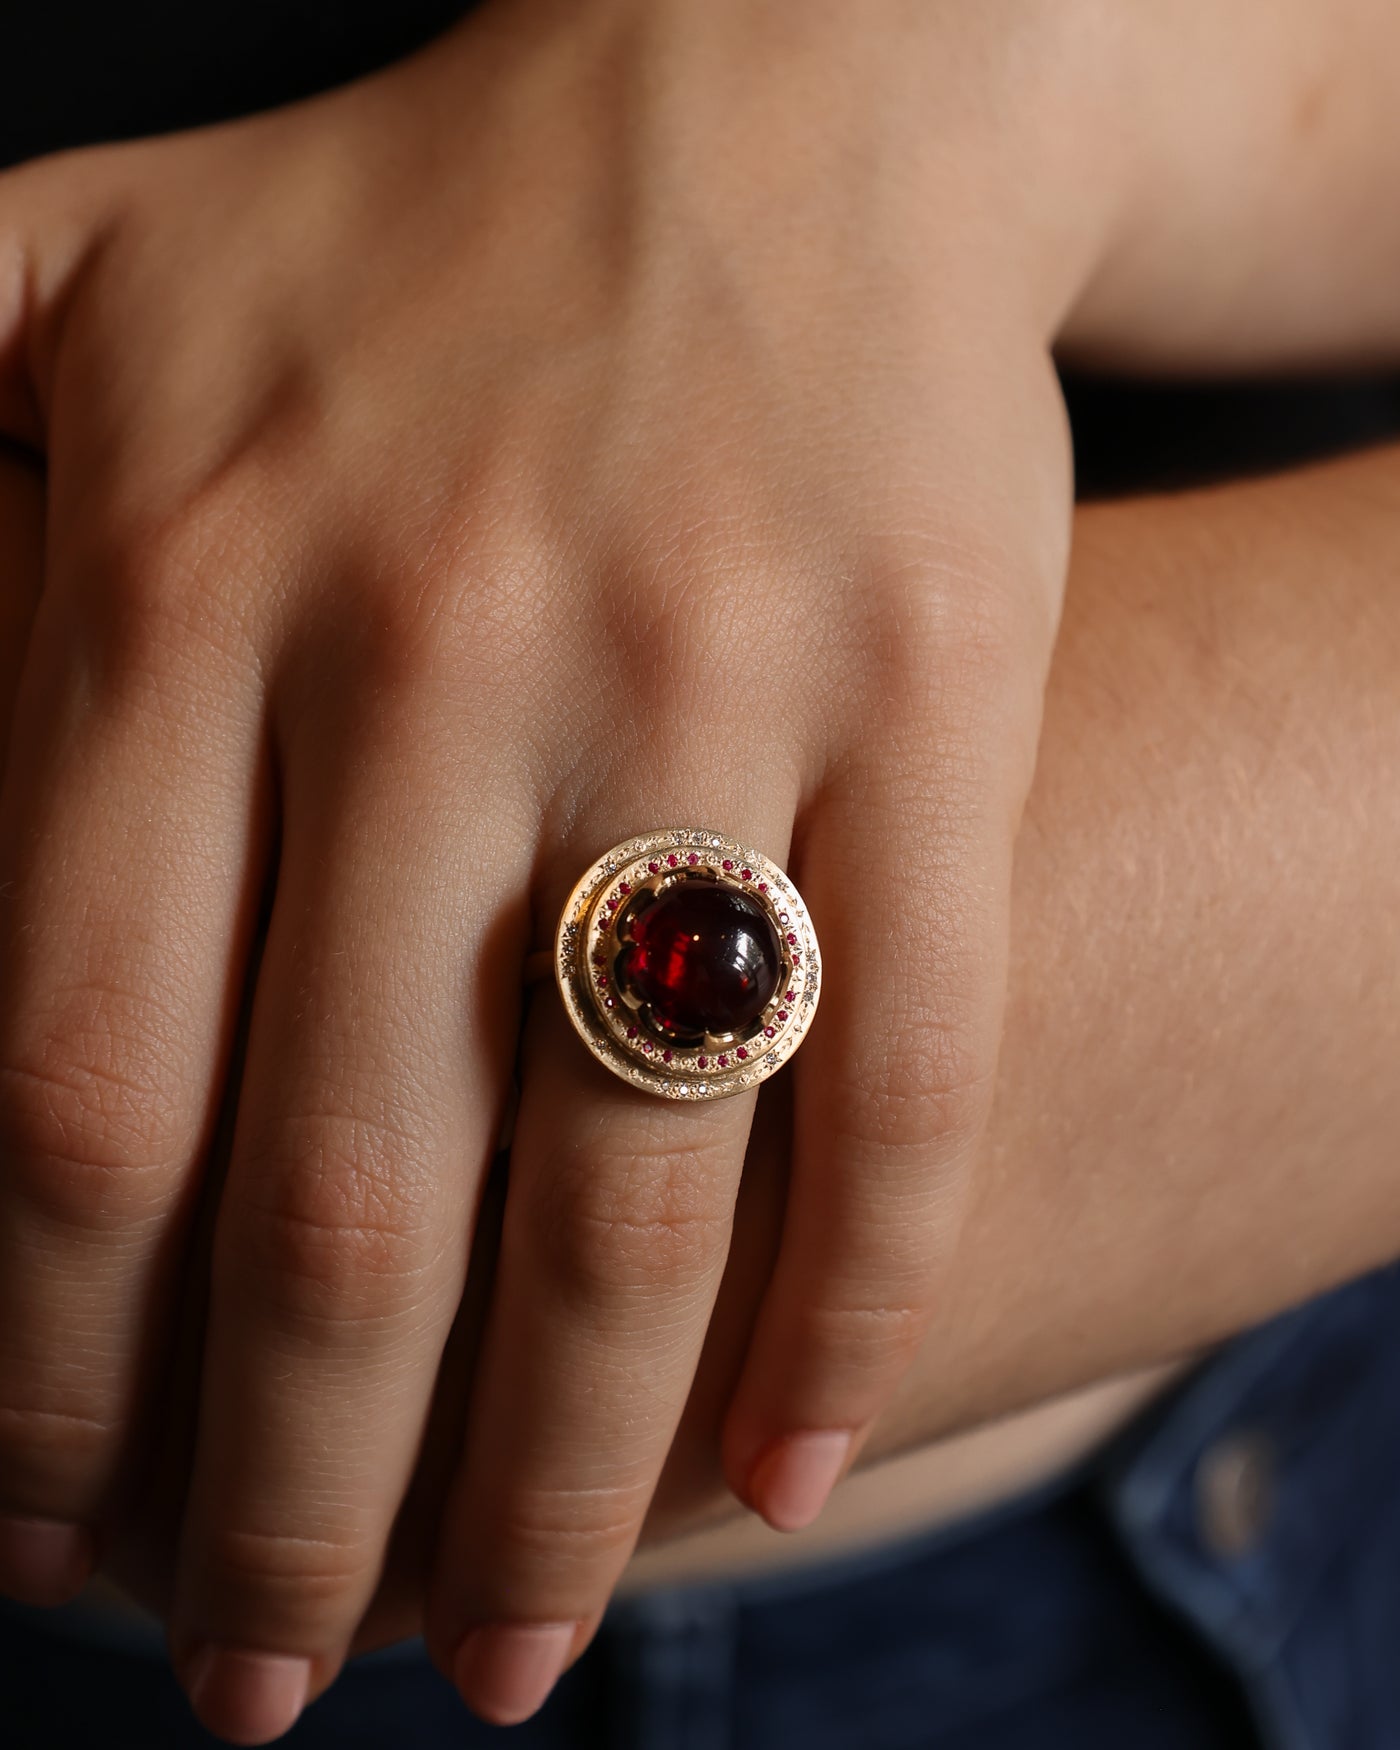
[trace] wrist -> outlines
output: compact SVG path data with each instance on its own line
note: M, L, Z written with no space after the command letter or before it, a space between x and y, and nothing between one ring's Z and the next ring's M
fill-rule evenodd
M1103 144L1123 136L1117 118L1120 28L1101 19L1097 0L990 0L976 7L902 0L806 0L797 18L787 0L518 0L491 14L494 43L551 66L550 83L608 111L608 132L627 131L633 149L659 173L684 158L690 173L703 164L727 219L794 234L810 213L818 224L842 223L841 192L861 188L858 220L891 227L891 272L913 272L919 297L955 305L960 282L983 310L1004 293L1048 345L1105 260L1126 198L1126 155ZM482 33L473 17L442 42L445 53L482 88Z

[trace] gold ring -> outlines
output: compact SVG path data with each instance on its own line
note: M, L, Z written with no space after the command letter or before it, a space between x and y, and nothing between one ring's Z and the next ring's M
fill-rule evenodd
M675 1100L713 1099L740 1093L771 1076L796 1051L811 1024L820 994L821 964L816 936L805 903L785 873L760 853L717 832L673 827L638 835L611 849L584 872L561 909L552 955L531 956L526 976L553 970L572 1025L594 1056L616 1075L647 1092Z

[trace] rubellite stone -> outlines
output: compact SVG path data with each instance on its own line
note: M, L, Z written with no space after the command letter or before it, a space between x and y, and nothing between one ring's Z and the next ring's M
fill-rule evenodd
M618 979L645 1004L661 1029L682 1036L728 1033L744 1029L764 1011L776 991L783 968L780 939L763 905L745 892L700 876L679 881L654 897L644 893L625 913L625 942L616 970Z

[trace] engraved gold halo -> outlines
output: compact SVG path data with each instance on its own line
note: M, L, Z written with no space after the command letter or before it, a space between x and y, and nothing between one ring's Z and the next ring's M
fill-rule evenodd
M816 1011L822 968L816 936L804 902L785 872L754 849L715 831L675 827L644 833L616 845L587 870L567 899L558 921L553 959L556 979L572 1024L594 1056L612 1072L640 1089L673 1100L707 1100L738 1094L772 1076L800 1045ZM638 894L648 890L660 894L673 884L700 876L740 891L766 911L777 932L782 964L773 998L756 1018L738 1030L680 1043L651 1023L645 1003L617 978L617 961L627 942L617 926Z

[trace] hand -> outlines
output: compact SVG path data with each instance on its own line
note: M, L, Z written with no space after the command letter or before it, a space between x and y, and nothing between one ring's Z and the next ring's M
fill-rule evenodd
M793 1076L792 1175L781 1245L723 1430L730 1486L777 1525L808 1521L893 1392L925 1329L957 1227L994 1072L1005 967L1010 848L1029 779L1067 549L1069 454L1047 343L1092 241L1082 202L1061 234L1050 221L1054 166L1019 127L992 137L968 69L1036 58L939 54L923 23L847 39L844 9L755 44L751 10L622 5L488 12L428 55L340 94L234 127L38 164L0 187L9 305L0 322L5 427L47 458L45 587L26 655L0 817L0 1500L50 1527L12 1531L57 1590L84 1570L88 1530L117 1518L161 1375L183 1254L226 1083L236 1086L237 1122L217 1209L198 1425L173 1612L172 1655L210 1727L271 1736L332 1679L376 1586L465 1277L471 1230L517 1044L521 963L594 853L651 823L713 820L791 868L823 937L827 994ZM724 1264L752 1099L681 1111L637 1096L590 1061L552 998L531 1004L498 1270L440 1541L427 1633L435 1658L488 1717L516 1718L588 1639L634 1542L688 1391ZM262 895L276 882L243 1063L233 1048Z
M1400 1242L1393 1139L1400 1124L1398 976L1375 947L1396 922L1400 816L1387 804L1400 738L1400 597L1387 584L1400 504L1400 453L1393 448L1274 478L1081 510L1034 785L1017 843L1011 979L994 1111L978 1162L974 1200L928 1338L861 1452L865 1466L916 1447L922 1485L1015 1487L1006 1458L1049 1464L1112 1427L1190 1353L1395 1255ZM790 1077L763 1088L749 1140L726 1268L695 1377L628 1576L707 1566L722 1546L702 1537L652 1563L644 1553L741 1511L718 1475L718 1427L771 1267L784 1205ZM464 1304L440 1372L429 1429L376 1596L354 1638L359 1651L418 1632L439 1502L458 1446L454 1423L470 1361L503 1186L489 1180ZM146 1467L146 1513L127 1518L106 1562L159 1615L167 1611L185 1456L174 1414L171 1464ZM848 1506L870 1510L890 1486L885 1466L848 1487ZM1281 830L1288 843L1289 881L1278 881Z

